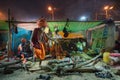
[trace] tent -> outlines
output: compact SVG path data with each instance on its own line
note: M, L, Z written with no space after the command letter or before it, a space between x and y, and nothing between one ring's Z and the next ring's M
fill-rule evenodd
M53 30L54 32L54 27L56 26L60 29L58 30L63 30L64 27L67 27L68 29L68 31L75 32L89 30L87 29L92 28L103 23L102 21L71 21L67 22L63 21L48 21L48 26L52 32ZM36 23L34 22L26 22L28 23L24 22L26 23L19 23L18 26L27 30L32 30L37 27Z
M93 28L98 25L100 25L104 22L100 21L88 21L84 22L76 21L71 21L67 22L63 21L49 21L48 24L48 26L53 33L54 31L54 27L56 27L57 26L59 30L59 34L63 37L64 37L63 34L64 36L63 30L65 26L67 30L69 33L70 33L67 38L79 37L83 37L83 34L85 37L85 31L89 29L89 28ZM18 26L27 30L35 30L33 29L37 27L36 23L21 23L19 24L18 25Z
M63 29L67 23L68 32L69 31L72 32L76 32L88 30L90 28L92 28L98 25L102 24L102 21L89 21L83 22L77 21L73 21L66 23L67 22L61 22L57 21L59 22L48 22L48 24L51 30L54 31L54 27L57 26L59 26L57 27L61 30L63 30Z
M28 30L18 27L17 30L18 28L18 33L15 33L13 30L12 35L12 51L16 52L17 50L18 45L21 43L21 39L24 38L28 40L30 40L32 31Z
M80 34L84 35L86 33L84 32L91 28L95 28L93 27L103 24L103 22L101 21L88 21L84 22L76 21L68 21L70 22L62 21L48 21L48 24L51 31L54 32L54 28L56 25L61 32L62 32L61 34L63 34L63 33L62 30L63 32L64 27L66 27L68 32L69 32L71 36L69 37L73 37L73 36L76 37L75 35L77 34L77 36L78 36L78 34L82 35ZM18 33L17 34L13 31L11 29L12 33L12 50L16 50L19 43L20 43L20 39L24 37L25 38L28 40L30 40L31 34L35 27L36 28L37 26L35 22L27 22L19 23L18 21L17 25L18 29ZM4 21L1 21L0 24L0 30L1 32L5 30L6 31L8 31L8 23ZM75 33L76 33L76 34L73 34Z

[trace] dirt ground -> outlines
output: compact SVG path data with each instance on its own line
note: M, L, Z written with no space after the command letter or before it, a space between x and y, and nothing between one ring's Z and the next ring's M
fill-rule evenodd
M11 74L4 74L3 71L1 71L0 76L0 80L45 80L43 79L37 79L38 76L39 78L39 75L44 74L44 75L48 73L45 73L42 71L29 72L19 69L17 70L16 70ZM50 80L120 80L120 76L117 76L117 74L114 78L110 79L104 78L106 79L102 78L99 78L95 76L95 73L82 73L76 74L72 73L74 74L65 75L63 76L51 75L50 74L51 78Z
M13 68L7 69L10 70L10 69L14 72L10 74L5 74L4 72L4 68L0 68L0 80L46 80L44 79L36 79L41 75L48 75L49 74L51 78L49 79L52 80L120 80L120 76L118 75L113 75L113 78L110 79L106 78L99 78L95 76L95 73L78 73L76 72L60 76L57 76L57 75L46 72L43 70L38 70L40 68L38 65L39 65L39 62L36 62L33 67L33 69L37 69L37 70L37 71L32 72L24 70L25 69L18 68L14 68L18 66L18 67L22 65L18 64L11 66ZM112 71L114 71L113 69Z

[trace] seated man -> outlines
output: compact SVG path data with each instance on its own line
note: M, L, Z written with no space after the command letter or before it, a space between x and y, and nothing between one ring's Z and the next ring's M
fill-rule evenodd
M23 57L27 58L32 56L32 50L30 48L30 42L28 41L24 38L23 39L22 37L21 42L18 47L18 57L21 57L19 58Z

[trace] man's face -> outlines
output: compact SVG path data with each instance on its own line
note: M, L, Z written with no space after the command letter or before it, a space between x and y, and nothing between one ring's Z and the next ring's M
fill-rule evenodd
M44 22L37 21L38 28L39 27L46 27L47 26L47 22L46 21Z
M24 43L26 42L26 39L22 39L21 42Z

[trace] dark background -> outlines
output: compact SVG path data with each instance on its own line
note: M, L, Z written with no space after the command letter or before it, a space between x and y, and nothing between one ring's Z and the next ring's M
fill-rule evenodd
M86 16L88 19L89 20L95 20L96 16L97 13L97 17L101 17L101 15L105 15L105 11L103 9L105 5L115 6L114 7L114 9L110 11L109 12L109 13L115 21L116 20L120 20L120 0L0 0L0 19L5 20L3 19L7 19L7 14L8 8L10 8L12 13L12 17L13 16L18 20L30 21L34 20L33 21L43 16L43 17L47 17L45 18L50 19L50 14L47 9L48 5L50 5L54 6L55 10L54 13L55 11L55 20L66 20L64 19L68 18L72 20L80 20L78 19L82 16Z

